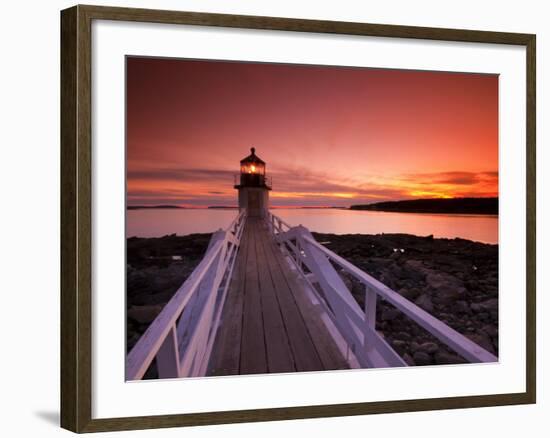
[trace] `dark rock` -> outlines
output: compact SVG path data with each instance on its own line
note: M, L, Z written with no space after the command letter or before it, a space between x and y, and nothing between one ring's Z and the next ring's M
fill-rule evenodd
M454 302L464 295L466 291L466 289L463 282L455 276L442 272L432 272L427 275L426 280L427 284L434 290L434 299L438 302L445 304L449 304Z
M162 306L158 305L146 305L144 306L132 306L127 312L128 318L143 324L147 324L153 321L160 312L162 310Z
M494 311L498 311L498 300L497 298L493 298L479 303L480 308L485 311L490 312Z
M454 303L454 309L457 313L464 314L469 314L472 312L471 311L470 307L466 301L462 300L459 300Z
M487 334L473 333L467 333L466 336L467 337L475 343L486 350L493 354L497 353L496 352L495 349L491 340Z
M410 366L414 366L416 365L413 358L408 353L404 353L402 357L405 362Z
M407 271L405 270L397 264L393 264L390 269L390 275L397 279L403 279L407 278Z
M429 365L433 363L432 359L430 355L424 352L420 351L416 351L413 355L413 359L416 365L422 366L423 365Z
M434 360L436 364L452 364L463 363L466 361L460 357L460 356L443 351L440 351L434 354Z
M411 335L409 333L401 331L402 332L399 332L394 336L398 339L408 341L411 339Z
M461 300L465 295L467 291L464 287L454 287L450 286L447 288L445 288L434 294L434 297L437 302L446 305L453 305L457 300Z
M411 301L414 301L421 293L420 289L414 288L401 288L398 292L400 295L407 299Z
M425 342L420 345L419 346L417 350L418 351L424 352L428 354L433 354L439 350L439 348L437 344L433 342Z
M475 313L478 313L482 311L482 308L479 303L473 303L470 305L470 309Z
M452 275L447 274L443 272L438 272L432 271L427 275L426 280L427 284L435 290L440 291L444 290L448 288L454 289L457 288L464 287L463 282Z
M431 298L426 294L422 294L415 300L415 304L417 305L426 311L430 313L434 310L433 304Z
M400 311L394 308L385 308L382 312L381 317L383 321L391 321L398 317L400 313Z
M493 325L491 325L487 324L482 327L483 331L488 334L491 338L496 338L498 335L498 328Z
M482 320L480 321L485 321L489 320L490 316L490 314L486 312L481 312L477 314L477 319Z
M393 340L391 344L392 346L399 355L402 356L407 352L407 344L405 341L397 340Z
M417 343L419 342L413 341L412 341L409 348L411 353L415 353L419 348L420 344Z
M405 267L409 269L409 272L417 272L421 274L424 279L426 272L426 268L421 260L408 260L404 263Z

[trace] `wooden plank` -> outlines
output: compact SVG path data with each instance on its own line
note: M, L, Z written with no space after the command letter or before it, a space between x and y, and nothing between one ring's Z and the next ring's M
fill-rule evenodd
M244 290L243 322L241 343L240 366L240 374L268 373L267 365L266 350L264 336L262 308L258 274L258 263L256 255L255 240L258 236L258 230L257 223L258 219L254 218L247 218L250 227L248 243L248 254Z
M323 366L306 326L301 314L293 297L293 292L290 287L283 272L283 268L277 259L280 252L267 232L264 230L262 242L269 260L270 272L285 325L289 334L289 339L294 358L295 365L297 371L313 371L324 370Z
M291 288L295 291L294 294L298 307L306 324L308 330L316 349L325 370L348 369L349 367L348 363L342 354L321 318L326 311L320 303L314 304L308 297L302 287L298 282L296 273L286 270L285 274L289 283L296 284ZM287 263L283 258L282 262Z
M246 269L248 253L248 237L250 228L247 222L244 227L238 254L234 273L222 313L220 326L214 344L208 372L209 375L234 375L239 374L240 368L240 356L242 329L242 323L244 299L244 289Z
M265 249L264 244L267 239L272 240L266 231L257 223L256 253L258 265L259 286L262 298L262 309L268 368L268 372L272 373L291 372L296 370L292 353L289 342L289 335L285 326L270 271L270 265L273 261L270 252L269 257Z
M347 363L325 325L321 319L321 314L326 311L319 304L315 306L307 296L303 286L299 282L297 273L291 271L281 251L273 244L274 252L274 256L282 271L291 290L298 309L305 323L307 329L323 366L323 370L344 369L350 368Z

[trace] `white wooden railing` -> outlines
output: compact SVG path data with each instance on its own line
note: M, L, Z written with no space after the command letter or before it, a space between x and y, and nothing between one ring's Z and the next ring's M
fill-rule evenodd
M159 376L161 378L204 376L206 372L227 291L231 278L246 218L246 212L242 210L226 230L219 230L213 234L206 253L202 260L192 273L176 292L129 353L126 362L126 380L141 379L155 358Z
M471 362L494 362L498 360L495 356L371 276L328 249L315 240L308 229L302 226L293 227L270 212L266 216L269 228L280 247L289 257L303 277L310 285L343 337L350 347L362 367L381 367L406 366L406 364L387 342L375 331L377 298L384 299L464 358ZM365 308L361 309L338 273L334 265L351 275L365 287Z

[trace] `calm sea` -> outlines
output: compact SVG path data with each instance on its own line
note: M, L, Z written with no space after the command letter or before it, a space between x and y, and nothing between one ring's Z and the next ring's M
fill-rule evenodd
M332 209L275 209L274 213L291 225L304 225L312 231L339 234L356 234L404 233L422 236L431 235L435 237L452 238L456 237L493 244L498 242L498 217L482 215L431 214L397 213ZM127 237L158 237L173 233L181 235L212 232L221 228L226 228L237 214L237 210L229 209L141 209L127 211Z

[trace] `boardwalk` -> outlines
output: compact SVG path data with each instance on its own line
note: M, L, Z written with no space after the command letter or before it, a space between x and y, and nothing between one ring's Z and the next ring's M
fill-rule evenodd
M249 217L246 222L234 273L222 314L222 320L216 337L208 371L208 375L246 374L328 370L348 368L347 364L319 315L322 310L313 305L295 271L291 270L268 230L266 222L257 218Z
M377 299L382 298L469 362L496 362L498 358L371 276L317 242L309 230L302 226L292 227L268 211L265 221L241 211L229 227L213 234L208 250L199 264L148 328L127 356L126 378L130 380L141 379L155 360L160 378L193 377L212 375L256 374L330 370L349 368L374 368L407 366L406 362L376 330ZM341 277L342 270L364 286L365 308L360 307ZM284 252L277 244L284 245Z

